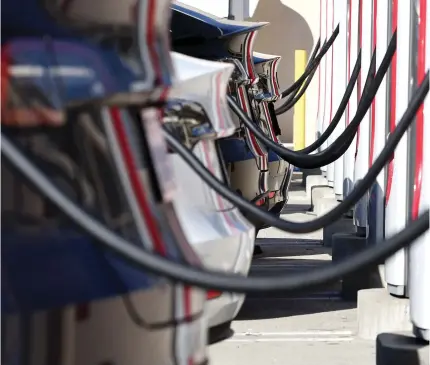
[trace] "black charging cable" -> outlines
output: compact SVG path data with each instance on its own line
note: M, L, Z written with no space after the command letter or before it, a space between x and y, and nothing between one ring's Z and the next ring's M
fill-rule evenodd
M317 68L312 71L311 75L307 78L303 85L293 93L290 96L283 105L276 109L276 115L280 115L292 109L296 103L297 103L307 90L309 86L312 81L315 74L317 70Z
M275 114L278 115L285 113L286 111L290 109L290 105L294 105L300 98L300 96L304 94L309 86L317 70L320 62L316 67L314 67L310 75L306 79L304 83L303 83L293 91L287 100L280 106L275 110ZM305 73L313 63L317 55L317 51L319 50L320 46L320 40L319 38L316 45L305 69ZM326 42L323 43L323 49L325 49Z
M373 80L369 82L372 78L374 73L374 67L376 60L376 55L374 51L371 64L368 72L366 84L355 116L342 134L327 148L324 151L311 155L306 154L290 150L271 140L242 110L231 96L227 96L227 100L233 112L238 116L241 121L255 136L259 141L275 153L281 158L297 167L310 169L325 166L335 161L343 155L349 147L353 140L361 122L371 105L373 99L376 94L389 67L396 48L396 33L394 33L380 66Z
M285 291L304 291L331 282L357 271L378 264L389 257L400 249L409 245L429 228L429 214L428 210L421 214L417 220L413 221L403 230L394 236L380 244L370 245L349 259L337 262L321 268L295 274L247 278L239 275L216 271L208 271L175 262L136 246L109 229L73 202L20 151L8 137L1 133L1 152L6 161L36 189L56 206L69 218L95 239L96 243L118 255L135 267L185 284L197 286L206 289L211 289L231 292L248 293L257 292L261 293ZM428 89L428 75L427 78L427 91Z
M319 138L310 145L300 150L295 151L295 152L308 154L316 150L323 145L323 144L330 136L332 134L339 123L348 105L351 96L358 78L360 74L361 66L361 50L360 50L352 73L344 94L343 95L337 110L331 121L326 129ZM295 99L291 106L292 108L294 105L303 94L306 90L306 83L303 88L303 92L302 94L302 89Z
M354 90L355 85L360 75L361 67L361 51L360 49L359 54L345 92L341 100L338 108L334 116L329 125L321 135L313 143L297 152L309 154L315 151L323 145L326 140L331 136L335 129L338 125L348 105L351 96Z
M252 216L274 227L287 232L300 233L307 233L315 231L328 225L340 218L354 206L371 187L377 177L384 167L389 161L396 147L412 122L414 121L416 113L427 95L429 87L428 73L424 80L414 94L407 109L395 129L390 135L385 146L364 178L358 182L349 195L336 207L324 215L308 222L296 222L284 220L277 217L264 211L257 206L252 204L237 193L229 189L222 181L218 179L195 157L193 153L184 146L164 127L163 129L165 138L170 148L181 156L194 171L214 190L220 195L243 211Z
M320 51L318 55L310 62L302 75L289 87L281 93L281 97L284 98L289 95L293 92L301 87L303 83L311 74L315 68L317 68L321 60L333 44L337 37L339 33L339 26L338 24L332 35L323 46Z

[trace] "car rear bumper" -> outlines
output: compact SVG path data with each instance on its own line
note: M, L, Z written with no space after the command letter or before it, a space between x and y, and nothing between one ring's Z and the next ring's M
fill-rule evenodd
M207 313L209 325L208 327L212 328L219 325L230 322L236 317L239 311L242 306L245 299L245 294L241 294L223 293L220 297L209 300L207 302L205 310Z

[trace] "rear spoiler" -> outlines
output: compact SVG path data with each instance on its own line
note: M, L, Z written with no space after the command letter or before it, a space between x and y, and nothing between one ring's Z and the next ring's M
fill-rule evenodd
M276 100L281 96L281 92L280 92L277 74L277 70L280 62L282 58L281 56L265 54L257 52L254 52L253 56L254 60L255 68L258 74L263 76L266 78L267 82L266 82L268 90L272 95L272 97Z
M219 30L218 34L218 38L225 38L256 30L268 24L267 22L261 22L239 21L222 18L209 13L178 1L173 1L172 5L172 9L174 12L178 12L188 16L205 24Z
M219 137L225 137L234 133L236 128L231 118L228 105L226 99L226 94L228 83L234 68L233 65L219 62L215 62L203 60L177 53L172 52L173 63L176 71L176 79L170 93L170 98L175 98L191 100L201 105L207 114L214 129Z

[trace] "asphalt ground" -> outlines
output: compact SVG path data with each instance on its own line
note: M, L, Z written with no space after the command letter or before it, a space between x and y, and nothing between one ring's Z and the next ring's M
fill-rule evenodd
M260 365L271 364L294 365L375 365L375 341L366 341L356 338L357 320L356 302L344 301L339 295L340 283L334 283L306 293L294 294L283 292L267 295L256 295L248 296L240 313L232 325L232 337L210 347L211 365ZM322 230L306 235L296 235L283 232L273 228L260 231L257 241L262 246L263 254L254 260L250 275L274 275L294 273L331 264L331 249L322 246ZM300 175L296 175L291 187L290 200L282 216L290 220L304 221L315 217L309 213L310 202L299 183Z

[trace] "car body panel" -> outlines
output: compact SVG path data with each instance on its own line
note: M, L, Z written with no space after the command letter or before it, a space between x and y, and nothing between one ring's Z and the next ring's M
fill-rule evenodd
M266 122L269 131L268 135L275 143L280 143L274 129L274 123L277 124L276 115L270 109L270 104L279 99L280 95L278 83L276 74L278 65L281 58L280 56L266 54L254 52L254 61L256 70L260 77L258 82L254 87L254 96L259 100L258 105L260 117ZM282 192L285 191L284 186L290 184L286 180L288 175L289 163L276 155L269 164L269 190L276 192L275 196L271 199L271 205L287 200L287 195Z
M268 22L259 22L239 21L222 18L216 16L178 1L174 1L172 5L173 12L172 19L172 25L175 29L180 23L180 38L191 38L198 34L202 36L207 40L218 38L223 38L236 35L266 26ZM173 34L173 39L175 40L175 34ZM187 22L183 21L187 18Z
M97 247L93 238L77 229L43 197L29 187L3 164L2 203L2 310L5 323L6 364L13 364L19 355L30 354L33 364L45 364L48 360L59 363L76 358L78 363L111 361L132 364L201 364L206 362L206 322L203 315L205 297L201 290L182 285L176 285L137 269L115 256ZM2 63L2 101L7 101L11 111L38 114L26 102L34 99L45 108L46 114L34 116L34 120L16 119L14 124L24 128L41 124L48 126L46 133L26 133L13 139L37 162L38 166L66 196L108 227L128 240L176 261L200 265L197 255L187 245L168 196L161 200L155 193L156 186L148 182L158 180L149 169L150 158L129 141L138 137L128 128L139 125L132 122L136 116L127 109L115 109L115 102L131 101L135 95L140 102L160 98L160 92L170 85L168 80L150 68L130 71L114 51L102 50L75 35L73 25L61 28L36 1L21 0L2 3L2 17L7 14L9 23L34 38L16 41L10 27L3 41L11 41L2 47L2 60L16 62L30 77L22 77L18 91L3 83L18 75L3 74L12 64ZM103 103L94 114L76 114L71 124L63 107L84 106L89 99ZM168 1L157 1L152 29L162 29L169 11ZM144 323L124 319L123 294L128 294ZM155 225L168 223L174 232L178 242L173 242ZM27 344L13 339L17 332L22 338L36 334L38 339ZM160 39L148 37L146 44L150 47L166 46ZM120 341L113 335L134 330L138 331L131 344L129 336L122 336ZM142 93L131 90L139 82ZM86 321L77 322L84 309ZM32 328L33 333L19 333L25 328ZM158 222L153 213L154 209L163 220ZM139 214L131 207L138 202ZM134 159L124 158L127 150ZM59 351L59 339L65 346ZM37 36L51 36L48 41ZM83 77L81 71L91 71ZM152 90L156 84L162 89ZM149 5L146 0L139 5ZM121 3L129 10L129 4ZM54 317L57 325L52 327Z
M180 82L178 86L175 85L171 90L170 97L175 98L180 95L184 99L196 102L201 105L207 114L213 128L220 138L233 134L236 128L232 120L228 107L226 99L226 90L230 76L233 70L233 66L221 63L214 62L210 62L181 54L173 52L172 55L174 65L177 70L177 77Z
M278 99L282 96L281 95L278 82L277 71L279 65L282 58L281 56L273 55L266 54L253 51L253 57L256 70L259 75L266 75L267 81L267 87L268 91L276 101Z
M242 28L239 32L228 30L222 34L222 29L230 24L237 23L207 14L198 9L190 7L184 5L181 9L181 17L177 17L175 22L175 10L173 17L172 25L173 45L174 50L194 57L217 60L235 64L235 78L229 83L229 93L234 96L245 112L252 118L247 85L259 82L252 60L252 51L257 31L268 23L257 23L247 22L239 23ZM256 162L238 161L234 165L243 164L245 169L252 168L246 174L241 176L229 177L231 188L237 191L245 191L249 201L268 192L268 152L249 130L245 128L245 135L239 138L245 138L248 147L251 151ZM192 21L198 21L206 27L211 28L213 33L208 29L203 30L197 25L193 25L192 30L185 30ZM226 143L231 144L238 143L243 146L235 137L233 141L219 141L222 151ZM233 116L234 124L240 129L240 122L237 117ZM230 160L227 164L227 171L232 172L229 166ZM224 159L227 153L223 151ZM251 178L255 175L256 179Z
M174 204L178 217L190 243L199 255L206 267L222 271L239 273L246 276L251 264L254 241L254 227L246 221L239 211L205 184L195 172L176 154L171 154L172 163L174 167L178 193L175 197ZM221 108L229 114L225 100L225 91L224 96L220 98L221 90L226 90L233 67L228 64L195 59L191 57L173 54L173 58L182 95L186 95L188 100L193 100L199 103L206 112L208 118L216 132L216 136L200 140L192 146L193 152L198 159L220 180L225 180L221 167L215 144L216 139L233 133L235 128L229 117L226 123L218 117L223 115ZM231 322L239 310L244 300L244 295L223 295L209 299L206 310L210 327ZM211 87L214 80L218 80L218 90ZM175 94L175 85L171 94L173 100Z

